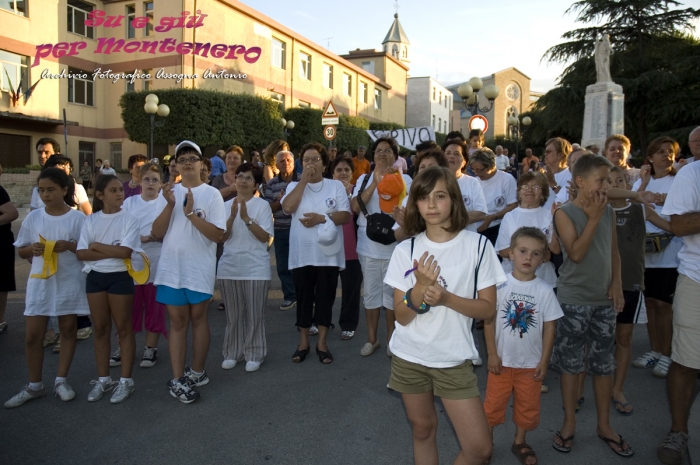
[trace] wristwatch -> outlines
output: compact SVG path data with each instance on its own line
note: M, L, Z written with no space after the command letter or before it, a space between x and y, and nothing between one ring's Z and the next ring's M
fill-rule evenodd
M250 219L247 223L246 221L246 226L249 227L253 224L257 222L254 219Z

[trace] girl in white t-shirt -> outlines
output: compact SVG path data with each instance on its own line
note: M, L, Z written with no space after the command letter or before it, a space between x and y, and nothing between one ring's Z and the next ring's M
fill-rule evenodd
M267 247L268 240L273 234L273 223L271 205L262 198L255 196L256 188L263 180L262 171L254 165L246 163L237 168L235 174L235 184L237 196L224 204L228 216L224 238L224 250L218 264L217 273L220 288L225 305L227 323L224 337L222 369L231 369L241 360L246 359L246 372L256 371L264 360L267 350L265 330L264 314L271 278L270 257Z
M162 174L158 164L148 162L140 168L140 183L141 193L126 199L123 206L124 210L134 215L139 220L139 234L143 252L148 256L150 272L147 282L140 285L135 283L132 310L133 333L141 332L144 320L146 331L146 344L140 367L152 367L157 362L157 347L160 334L167 338L168 334L165 319L166 309L164 305L156 301L156 289L153 283L160 257L162 243L152 233L152 226L154 221L163 210L167 202L163 196L159 194L162 186Z
M561 252L558 239L554 233L552 212L544 206L552 193L549 189L548 181L542 173L536 172L528 172L521 176L517 184L517 195L519 207L505 214L503 218L495 246L496 250L503 259L502 264L505 274L513 272L513 264L509 257L511 252L510 247L512 235L521 227L535 227L541 230L547 238L549 246L541 263L536 270L536 275L553 288L556 287L557 278L554 266L550 259L552 253L556 254Z
M106 392L114 388L111 400L112 404L125 401L134 389L134 384L131 378L134 359L135 343L131 319L134 288L133 280L128 272L125 260L130 258L133 251L140 251L138 219L121 208L124 196L123 185L116 176L99 176L95 186L94 213L86 219L82 229L76 252L77 258L85 262L83 271L88 273L85 286L95 333L94 347L99 379L92 382L95 386L88 395L88 401L99 401ZM121 378L119 383L113 382L109 374L110 364L110 335L113 320L116 325L121 349Z
M58 317L62 346L59 357L57 376L54 385L54 392L64 401L72 400L76 394L66 380L67 374L74 355L77 335L77 314L87 315L89 311L84 291L85 280L80 279L82 266L75 256L76 246L86 215L71 208L73 201L73 182L63 171L55 168L48 168L41 172L38 181L38 190L46 207L30 212L22 223L15 245L21 258L28 259L33 258L27 286L25 307L26 327L26 351L29 373L29 383L23 390L5 403L6 408L15 407L46 394L46 390L42 382L43 348L42 344L49 317Z
M214 291L216 275L216 255L217 245L223 238L225 224L224 201L218 189L201 182L202 154L198 145L190 141L182 141L176 148L175 162L181 178L181 184L166 184L162 192L168 204L153 223L152 234L158 238L163 238L162 252L154 283L157 288L156 300L166 305L170 319L169 349L173 376L168 383L171 395L184 403L190 403L199 398L199 393L192 388L207 385L209 380L204 367L210 343L210 334L207 316L207 310ZM193 347L191 368L185 365L187 346L187 334L190 321L192 325L192 335Z
M477 358L477 351L470 331L472 320L476 318L492 321L496 312L496 286L506 280L492 245L482 236L464 229L469 220L459 187L453 174L447 168L431 167L419 173L412 185L405 214L406 233L415 238L400 243L394 250L385 280L394 290L394 305L396 317L396 329L389 344L393 355L389 387L401 393L413 432L414 456L425 462L438 463L438 455L436 439L437 419L434 404L434 395L440 396L457 435L461 448L457 462L482 463L490 456L492 448L489 431L472 367L472 360Z

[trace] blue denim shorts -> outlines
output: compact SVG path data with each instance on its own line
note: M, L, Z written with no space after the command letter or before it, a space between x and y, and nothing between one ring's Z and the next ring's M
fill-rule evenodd
M164 305L179 306L183 306L193 304L197 304L210 299L213 296L210 294L198 292L187 289L177 289L162 285L157 286L156 301Z

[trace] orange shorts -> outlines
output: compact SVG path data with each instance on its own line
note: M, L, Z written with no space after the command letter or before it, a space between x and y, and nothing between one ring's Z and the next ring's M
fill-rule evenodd
M489 372L484 403L484 409L489 426L493 427L505 422L505 414L511 394L514 394L513 419L514 423L519 427L529 431L536 429L540 420L540 402L542 382L533 379L535 369L514 368L502 367L500 376Z

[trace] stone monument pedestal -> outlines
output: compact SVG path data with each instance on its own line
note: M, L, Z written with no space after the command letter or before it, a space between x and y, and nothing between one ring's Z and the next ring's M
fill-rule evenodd
M622 86L611 82L600 82L587 86L586 90L582 146L598 145L602 151L605 139L612 134L624 134L624 96Z

